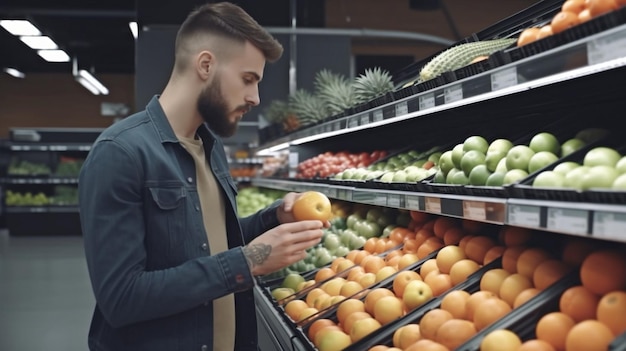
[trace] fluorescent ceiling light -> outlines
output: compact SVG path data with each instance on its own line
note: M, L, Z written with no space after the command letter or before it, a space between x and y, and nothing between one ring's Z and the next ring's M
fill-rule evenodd
M38 50L37 52L39 56L40 56L44 59L49 62L68 62L70 61L70 57L62 50Z
M109 95L109 90L97 79L87 71L85 70L79 70L78 73L78 77L85 79L87 81L98 90L101 94L105 95Z
M20 39L22 41L32 49L44 49L48 50L53 49L58 49L57 45L52 39L47 36L21 36Z
M100 91L86 79L84 77L80 76L76 76L75 78L77 82L78 82L84 87L88 90L94 95L99 95L100 93Z
M0 25L4 28L10 33L17 36L34 36L41 35L41 32L31 23L27 20L0 20Z
M137 22L129 22L129 27L134 38L137 39L138 35L138 27Z
M25 74L22 72L14 68L5 67L4 69L3 67L3 72L4 72L14 77L19 78L25 78Z
M276 152L281 150L286 149L289 147L289 143L285 142L265 149L259 150L259 151L255 153L259 156L267 156L276 153Z

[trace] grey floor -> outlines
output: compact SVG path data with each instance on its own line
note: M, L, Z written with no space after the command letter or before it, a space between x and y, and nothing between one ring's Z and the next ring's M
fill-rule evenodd
M82 246L82 236L14 237L0 231L0 351L44 350L49 351L87 351L86 341L94 300L90 287Z

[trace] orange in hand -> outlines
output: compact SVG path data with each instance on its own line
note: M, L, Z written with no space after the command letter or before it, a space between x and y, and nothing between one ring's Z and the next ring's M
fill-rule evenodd
M292 212L294 217L297 221L310 220L319 220L325 222L331 219L332 215L331 207L331 203L327 196L320 192L314 191L305 191L296 200L293 205Z

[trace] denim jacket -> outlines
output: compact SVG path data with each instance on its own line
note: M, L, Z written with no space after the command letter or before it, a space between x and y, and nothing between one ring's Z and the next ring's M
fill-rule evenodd
M225 196L227 232L230 250L212 256L204 227L196 185L194 161L178 141L155 95L145 109L109 127L98 137L81 170L79 181L80 216L88 268L96 302L88 339L90 350L123 351L165 351L212 350L214 321L211 300L235 292L236 310L236 350L257 350L256 322L253 293L254 280L241 246L277 224L276 209L278 202L253 216L238 220L235 200L237 189L230 176L222 142L203 124L197 132L203 140L207 159Z

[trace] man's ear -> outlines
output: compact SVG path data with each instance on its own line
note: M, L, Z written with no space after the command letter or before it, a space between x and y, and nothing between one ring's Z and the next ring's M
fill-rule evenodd
M203 51L198 54L196 61L196 70L200 77L204 80L208 79L212 68L212 64L214 63L214 55L209 51Z

